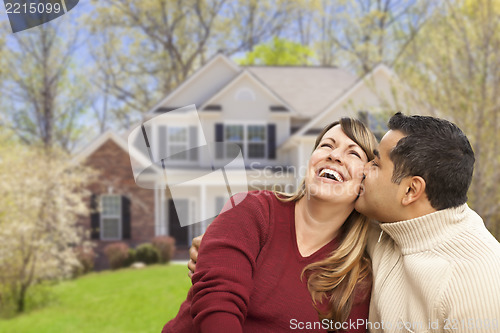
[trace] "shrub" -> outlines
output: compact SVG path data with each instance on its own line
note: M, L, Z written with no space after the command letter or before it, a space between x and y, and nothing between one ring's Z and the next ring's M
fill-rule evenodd
M126 243L122 242L113 243L108 245L104 248L104 252L110 265L111 269L116 269L127 266L129 259L129 247Z
M128 267L133 264L136 260L136 250L131 248L131 249L128 250L128 257L125 263L124 262L124 267Z
M162 263L167 263L173 258L175 251L175 238L168 236L158 236L153 238L152 243L153 245L157 250L159 254L159 262Z
M96 255L94 251L91 247L86 247L80 246L75 248L76 256L81 266L75 269L72 276L79 276L90 272L94 269L95 259Z
M157 249L150 243L144 243L140 245L135 249L135 260L138 261L142 262L146 264L151 264L158 263L159 261L159 253Z

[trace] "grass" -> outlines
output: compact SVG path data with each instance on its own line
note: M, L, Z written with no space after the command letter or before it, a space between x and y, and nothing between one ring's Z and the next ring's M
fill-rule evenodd
M186 297L190 285L186 265L174 265L162 266L158 265L139 270L127 269L90 274L75 280L67 281L52 287L52 301L44 307L7 320L0 320L0 333L64 333L68 332L93 333L160 332L164 324L176 315L182 302Z

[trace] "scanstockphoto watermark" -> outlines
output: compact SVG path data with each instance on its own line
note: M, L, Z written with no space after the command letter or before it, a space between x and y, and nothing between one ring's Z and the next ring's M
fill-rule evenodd
M399 331L405 330L411 332L417 330L434 330L461 331L468 330L472 331L479 330L485 331L498 332L499 324L499 319L496 318L492 319L484 318L452 319L448 318L443 321L438 320L418 321L400 320L396 322L385 321L375 322L371 322L365 319L349 320L342 322L338 322L327 319L320 321L300 321L296 319L290 319L290 330L304 331L321 329L330 330L341 330L348 331L361 329L370 331L375 330L389 330L396 329Z
M280 191L290 193L295 191L296 185L296 180L300 180L304 179L306 174L309 171L306 160L300 167L290 166L274 166L264 165L260 162L252 162L249 167L248 180L249 186L253 188L268 187L273 187ZM364 186L361 181L363 177L363 172L361 169L358 174L349 175L348 181L354 181L353 186L344 186L345 184L341 182L328 184L328 186L319 186L316 184L308 186L306 194L310 197L321 193L325 195L340 196L352 196L356 197L363 194ZM371 174L375 178L376 175ZM289 183L292 179L293 183ZM373 171L378 173L378 170Z
M14 33L35 27L55 19L65 14L72 9L78 4L79 0L4 0L5 10L8 16L12 31Z
M198 214L193 214L185 204L187 193L201 186L211 186L223 189L224 197L231 198L230 205L224 205L224 211L235 207L244 199L245 195L232 196L237 193L248 193L247 175L245 164L240 145L220 142L207 142L204 129L195 105L191 105L158 115L146 121L132 130L128 138L129 157L135 181L138 186L147 189L164 190L168 188L179 219L180 225L185 226L208 220L217 215L212 213L198 209Z
M289 328L292 330L305 331L314 330L318 330L322 329L331 331L336 330L344 330L348 331L362 329L368 329L367 325L369 322L364 319L350 320L343 322L337 322L332 320L326 319L321 320L323 321L312 321L314 322L306 321L300 321L296 319L291 319Z
M230 198L229 205L225 205L222 212L233 208L244 200L249 188L259 189L277 186L286 187L277 190L290 193L295 191L297 179L302 179L308 171L305 160L302 167L274 166L265 165L256 162L249 164L245 162L241 146L230 142L207 142L202 121L194 104L182 108L166 112L150 119L133 129L130 133L128 139L129 156L135 182L141 188L160 190L168 189L182 227L211 219L219 214L200 209L194 214L186 204L186 197L195 195L192 189L197 189L200 194L199 202L206 200L206 194L201 193L201 188L217 188L221 197ZM320 192L327 195L356 197L360 192L362 175L348 175L344 184L340 181L326 186L312 185L308 187L307 195L315 195ZM208 136L220 139L223 135L217 136L217 123L215 133L208 132ZM233 198L236 193L241 194Z

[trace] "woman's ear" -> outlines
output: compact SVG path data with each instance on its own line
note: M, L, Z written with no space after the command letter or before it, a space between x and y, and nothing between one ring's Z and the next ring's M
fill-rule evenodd
M422 177L418 176L412 176L407 183L406 192L403 197L401 202L403 206L407 206L415 202L425 195L426 182Z

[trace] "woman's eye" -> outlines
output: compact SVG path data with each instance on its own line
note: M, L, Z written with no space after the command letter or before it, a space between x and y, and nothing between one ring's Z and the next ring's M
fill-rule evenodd
M351 151L351 155L352 154L358 157L358 158L362 158L361 157L359 153L355 151Z
M332 148L332 145L327 143L323 143L325 144L321 144L320 147L325 147Z

